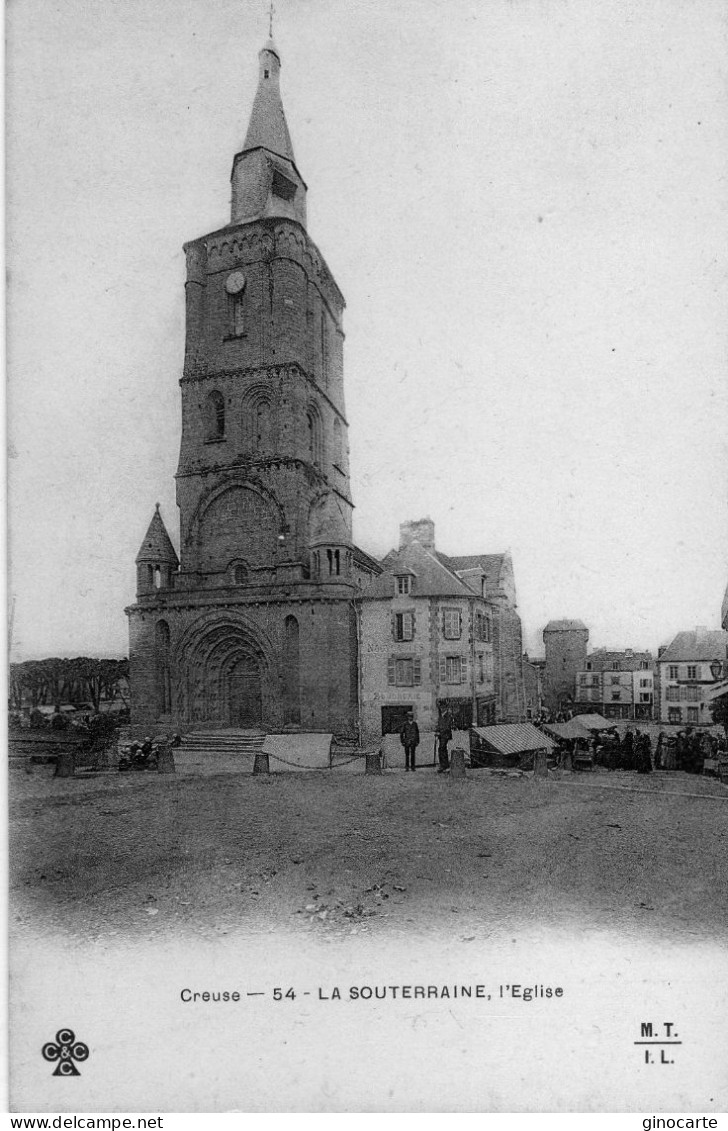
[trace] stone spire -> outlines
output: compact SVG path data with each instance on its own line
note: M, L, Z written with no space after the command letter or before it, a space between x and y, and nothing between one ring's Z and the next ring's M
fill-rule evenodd
M261 147L291 162L295 162L292 144L281 99L280 88L280 56L273 40L269 39L259 53L259 80L242 152Z
M292 143L281 100L279 79L281 64L280 55L273 39L269 38L259 53L259 81L242 150L234 158L232 174L232 192L231 223L247 222L270 216L283 216L296 220L306 227L306 187L296 167Z
M160 506L157 502L155 511L143 541L136 559L137 563L146 562L164 564L171 564L176 570L179 564L178 558L160 513Z

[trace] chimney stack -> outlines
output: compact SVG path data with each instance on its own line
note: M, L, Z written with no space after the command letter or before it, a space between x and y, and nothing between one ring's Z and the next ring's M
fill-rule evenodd
M431 552L435 552L435 528L433 520L428 518L400 523L400 540L399 549L403 550L414 541L418 541L423 547Z

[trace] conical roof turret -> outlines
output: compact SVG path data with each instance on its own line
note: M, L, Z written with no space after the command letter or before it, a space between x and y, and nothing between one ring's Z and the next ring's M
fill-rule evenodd
M161 516L159 503L158 503L136 559L136 563L145 562L151 562L159 564L172 564L175 569L179 566L179 561L175 550Z

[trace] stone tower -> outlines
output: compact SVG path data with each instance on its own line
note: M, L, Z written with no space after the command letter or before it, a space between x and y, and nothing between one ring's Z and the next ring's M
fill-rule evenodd
M137 603L129 609L132 724L187 728L194 725L277 728L287 724L310 730L347 732L355 725L357 692L357 638L353 604L351 503L343 380L343 296L306 228L306 186L297 167L279 91L280 54L270 39L259 53L259 81L245 141L233 161L231 223L185 245L187 265L185 361L181 380L182 436L176 481L180 523L180 563L157 509L137 559Z
M553 713L569 707L574 703L575 695L576 673L583 669L586 660L589 629L579 620L553 620L548 623L543 631L546 660L544 678L544 698L547 706Z

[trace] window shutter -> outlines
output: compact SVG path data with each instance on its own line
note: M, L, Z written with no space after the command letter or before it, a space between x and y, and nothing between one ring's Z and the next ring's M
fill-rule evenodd
M468 678L468 661L467 657L463 656L460 661L461 671L461 683L466 683Z
M395 684L396 678L395 661L395 657L389 657L388 662L388 684Z
M459 610L456 615L457 619L457 635L459 639L462 635L462 614Z
M439 661L439 680L441 684L446 683L446 658L442 656Z
M395 641L397 639L396 634L396 614L392 613L391 616L391 631L392 637ZM392 682L392 680L389 681Z
M421 662L420 658L414 658L413 663L413 676L414 684L417 685L421 684Z
M402 635L404 640L411 640L413 636L413 617L412 613L402 613Z

